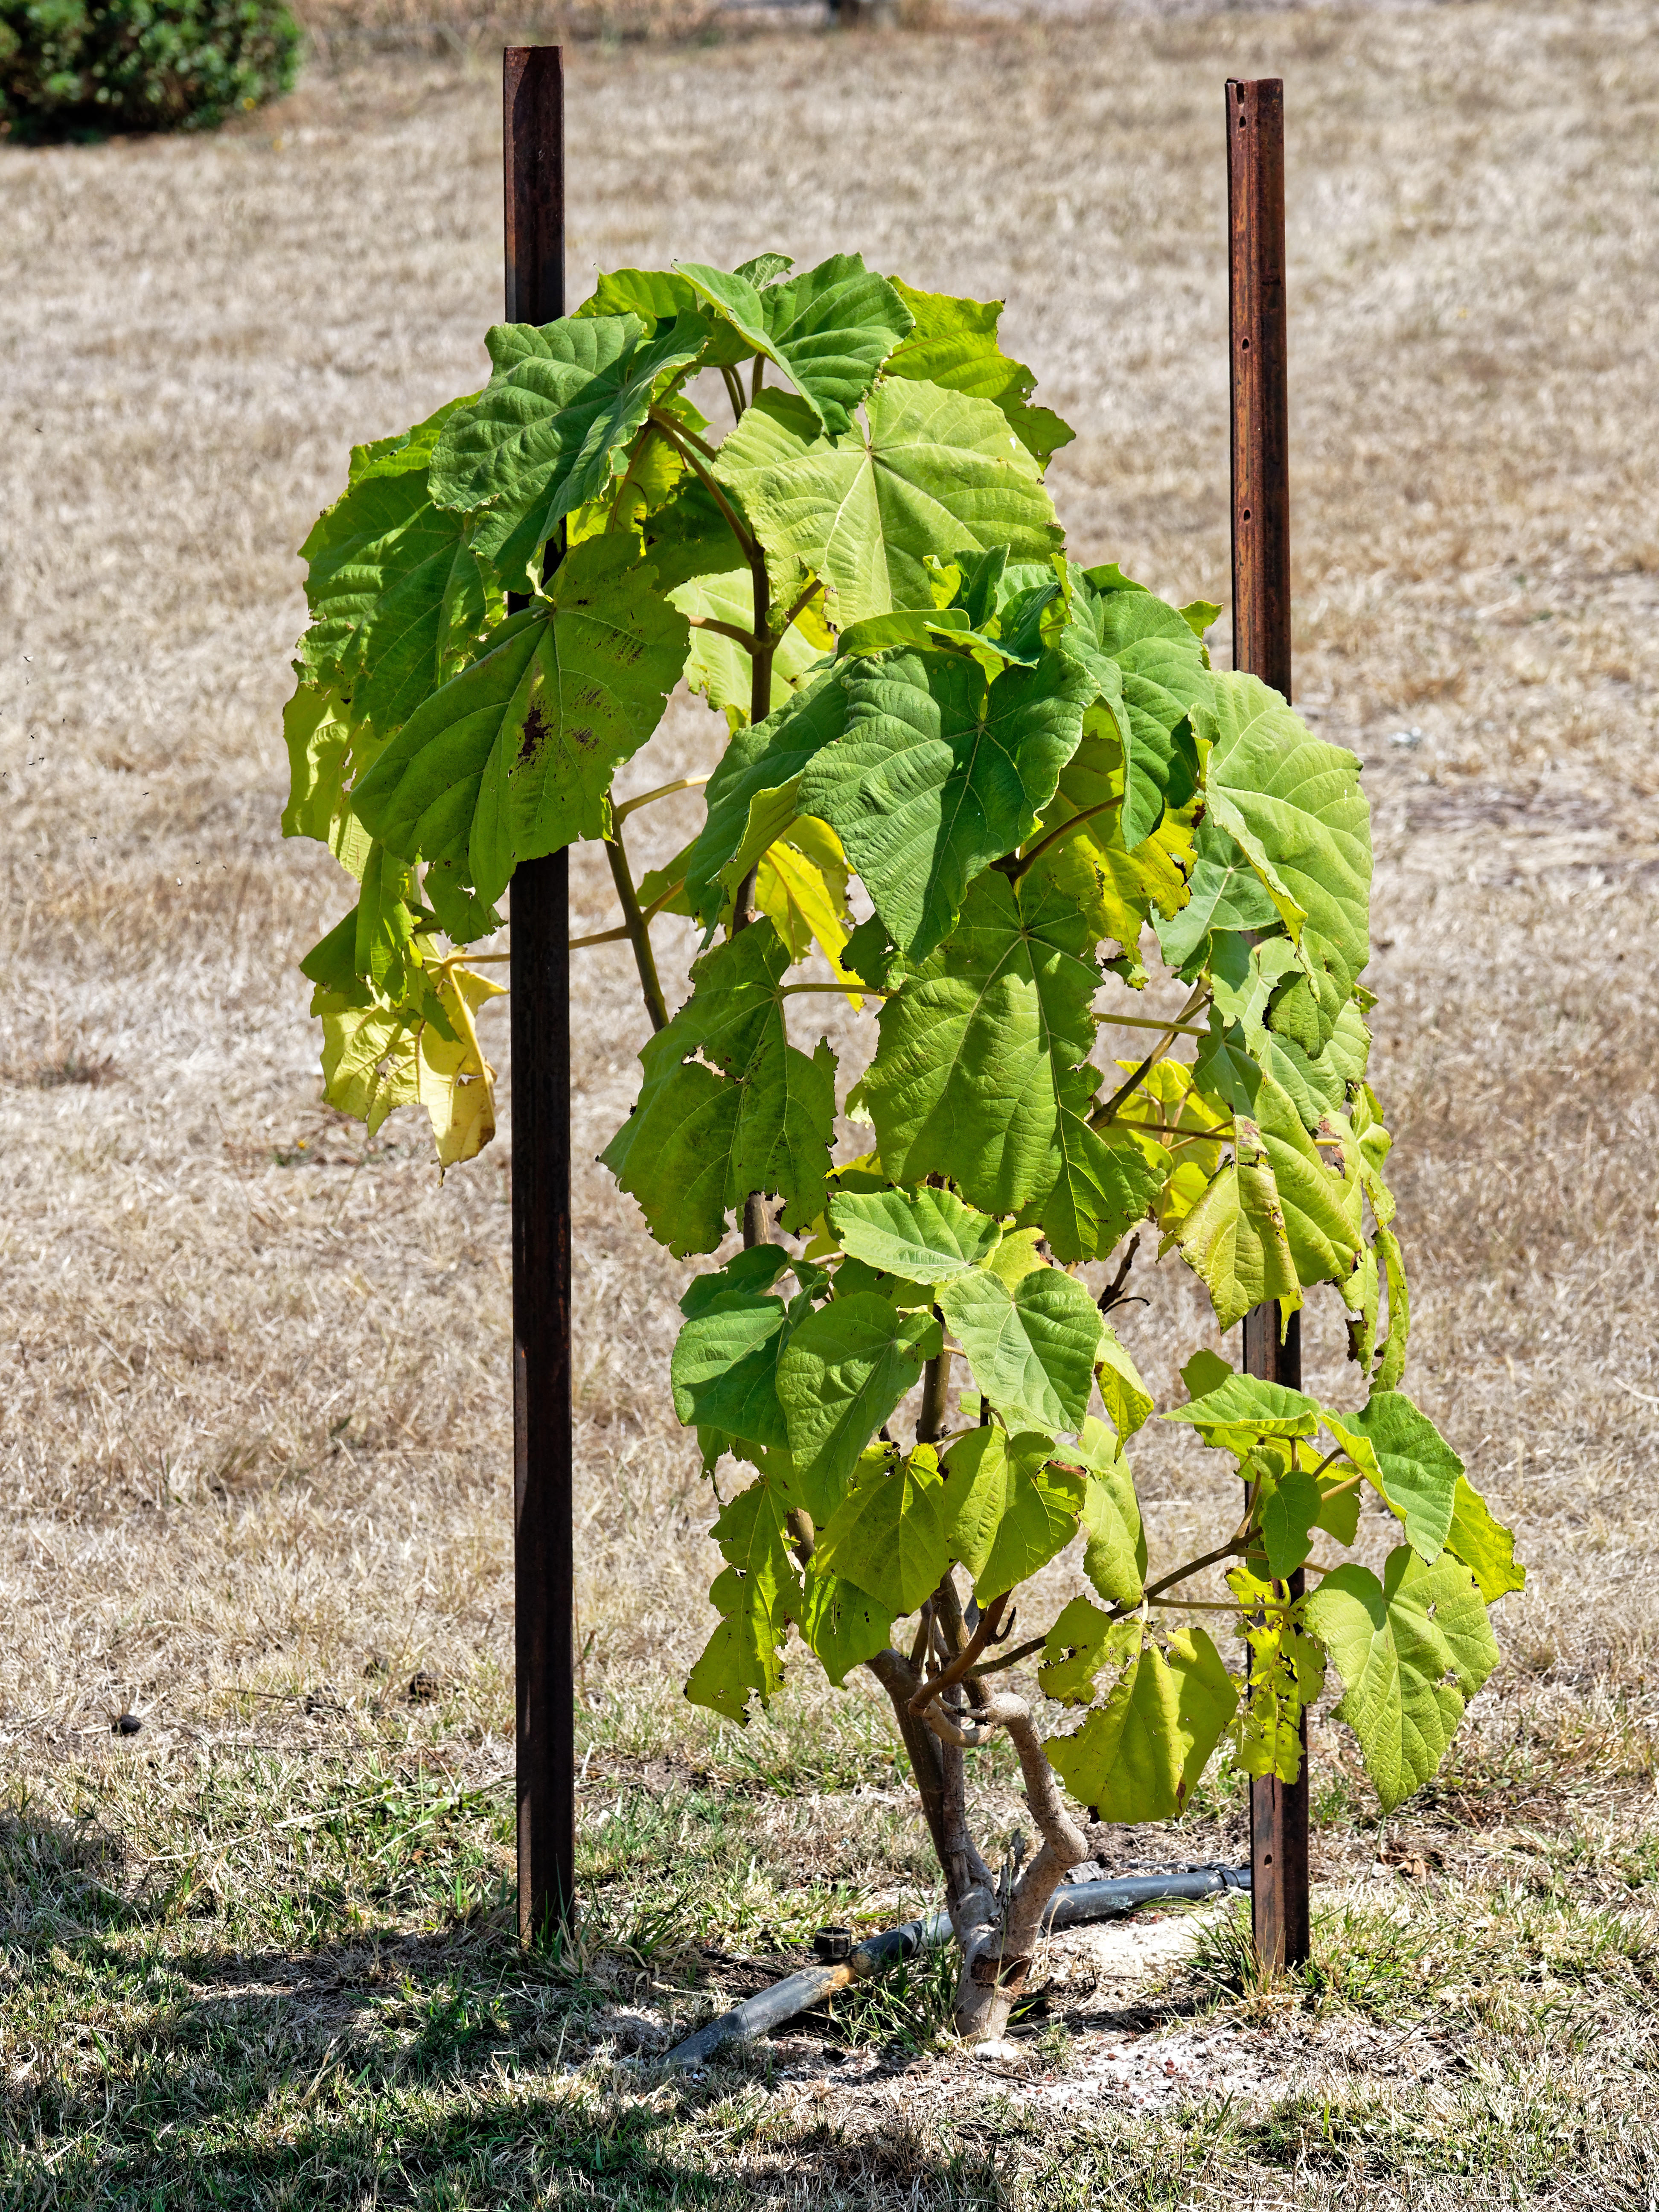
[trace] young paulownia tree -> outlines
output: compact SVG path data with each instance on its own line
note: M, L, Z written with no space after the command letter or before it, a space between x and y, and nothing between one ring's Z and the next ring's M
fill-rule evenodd
M1177 1815L1218 1746L1248 1774L1297 1775L1302 1713L1334 1664L1348 1722L1386 1808L1427 1781L1497 1654L1487 1608L1523 1575L1455 1454L1401 1389L1409 1322L1382 1110L1367 1079L1369 820L1357 764L1253 677L1212 670L1202 640L1214 606L1171 607L1115 568L1068 560L1043 474L1069 433L998 343L999 307L915 290L840 255L803 274L769 253L736 270L617 271L568 319L490 331L488 387L353 455L348 486L305 543L311 612L286 725L294 779L284 830L325 840L361 886L356 906L307 957L328 1099L375 1127L400 1103L427 1108L444 1164L472 1158L493 1133L492 1079L475 1027L514 865L584 838L603 842L652 1024L637 1105L602 1158L676 1256L743 1247L689 1283L670 1386L709 1472L739 1465L715 1519L717 1622L686 1692L736 1722L778 1686L795 1635L838 1684L867 1667L890 1697L939 1856L962 1954L958 2027L999 2034L1026 1976L1045 1905L1086 1845L1071 1803L1127 1823ZM1196 1352L1173 1410L1223 1465L1214 1543L1152 1579L1128 1449L1155 1407L1109 1317L1148 1236L1196 1272L1223 1332L1267 1300L1286 1317L1324 1283L1346 1307L1357 1403L1333 1408ZM636 882L623 849L625 805L610 790L684 680L730 726L698 836L666 866ZM963 1753L1003 1733L1017 1751L1041 1848L994 1875L968 1828ZM829 1043L811 1042L811 994L839 991L874 1024L868 1067L844 1096ZM1011 1642L1020 1586L1074 1547L1079 1589L1042 1633ZM672 1018L649 933L659 913L694 917L702 945ZM1364 1503L1400 1524L1382 1575L1330 1555L1354 1544ZM1029 1661L1058 1723L1005 1685ZM838 1113L872 1133L858 1157L837 1157ZM1192 1598L1190 1578L1224 1567L1228 1600Z

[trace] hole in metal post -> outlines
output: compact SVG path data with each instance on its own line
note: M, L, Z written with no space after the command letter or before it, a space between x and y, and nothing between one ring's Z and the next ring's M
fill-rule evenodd
M1250 342L1248 337L1245 337L1241 340L1241 346L1243 350L1249 350Z
M1242 510L1241 520L1247 522L1252 519L1252 509L1246 507Z

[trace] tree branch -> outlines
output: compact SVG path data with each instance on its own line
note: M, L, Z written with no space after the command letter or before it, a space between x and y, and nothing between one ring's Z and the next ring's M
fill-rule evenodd
M944 1692L964 1678L992 1639L1008 1602L1009 1593L1005 1593L992 1601L981 1613L968 1644L947 1668L919 1686L908 1709L919 1717L926 1713L930 1705Z

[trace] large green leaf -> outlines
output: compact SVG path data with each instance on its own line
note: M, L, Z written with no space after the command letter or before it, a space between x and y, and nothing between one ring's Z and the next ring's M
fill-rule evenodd
M1237 1706L1237 1692L1211 1639L1200 1628L1178 1632L1170 1639L1169 1657L1150 1644L1130 1661L1102 1706L1094 1709L1073 1735L1048 1738L1044 1746L1052 1765L1074 1798L1107 1822L1138 1823L1178 1816Z
M833 1514L867 1443L921 1375L921 1367L940 1347L939 1327L927 1312L902 1312L873 1291L830 1300L797 1327L778 1363L777 1386L787 1426L795 1489L816 1523ZM849 1565L844 1570L865 1589L876 1587Z
M1270 1170L1259 1157L1231 1161L1221 1169L1175 1229L1176 1245L1209 1291L1218 1328L1226 1331L1255 1306L1273 1298L1301 1303L1297 1273L1285 1240L1284 1219Z
M1143 1589L1147 1561L1146 1537L1132 1471L1115 1435L1092 1415L1084 1424L1075 1446L1060 1448L1056 1457L1062 1462L1076 1455L1090 1477L1080 1522L1085 1537L1085 1571L1096 1589L1112 1604L1138 1604Z
M886 363L886 374L924 382L988 400L998 406L1023 446L1044 466L1059 447L1072 441L1076 434L1049 409L1029 404L1036 380L1031 370L1002 353L997 336L1003 303L918 291L896 278L893 286L915 319L913 331Z
M1359 764L1351 751L1314 738L1279 694L1250 675L1231 673L1214 676L1214 705L1194 709L1194 727L1212 744L1205 775L1208 820L1235 841L1261 879L1298 948L1305 970L1321 985L1316 1018L1321 1037L1326 1036L1369 957L1369 890L1371 872L1369 809L1359 783Z
M1324 1423L1402 1522L1409 1545L1428 1563L1437 1559L1450 1531L1464 1464L1431 1422L1402 1392L1374 1390L1366 1406L1351 1413L1324 1413Z
M680 264L680 270L705 307L711 307L738 331L748 346L783 368L828 433L843 433L884 361L910 329L912 319L894 287L855 255L836 255L811 270L759 289L741 274L729 274L699 264Z
M924 1187L914 1191L890 1189L866 1193L838 1193L829 1202L829 1218L844 1251L880 1271L924 1285L942 1283L988 1261L1002 1241L1000 1224L964 1204L951 1190Z
M758 920L695 963L693 996L641 1054L643 1074L639 1102L600 1158L641 1204L654 1236L678 1255L714 1249L725 1233L726 1216L755 1191L779 1194L786 1200L785 1226L800 1228L823 1210L835 1115L834 1054L824 1042L811 1059L788 1043L778 981L789 965L789 953L769 921Z
M683 1327L671 1360L671 1382L676 1413L683 1425L715 1430L764 1448L787 1446L787 1434L776 1389L776 1363L786 1334L787 1309L780 1298L732 1291L718 1295Z
M480 512L473 541L513 589L534 589L539 579L539 555L562 519L602 493L625 465L626 453L644 423L659 380L695 360L708 334L708 324L695 314L660 325L648 339L638 317L563 318L542 328L511 324L491 328L487 340L495 373L484 392L447 422L432 453L431 496L441 507Z
M1103 1333L1101 1316L1086 1286L1058 1267L1037 1267L1011 1287L988 1268L977 1267L951 1277L937 1291L940 1310L961 1345L980 1389L1012 1428L1079 1430L1086 1416Z
M464 842L479 897L498 897L518 861L550 854L580 837L599 837L609 826L609 788L614 772L654 731L684 662L688 631L684 617L650 588L648 571L630 564L627 540L599 537L576 546L550 582L550 599L506 623L486 653L427 700L381 754L354 793L354 811L391 851L409 860L438 857Z
M1095 1035L1090 1009L1099 983L1085 917L1035 869L1017 890L1000 872L990 871L970 887L956 933L889 999L880 1018L880 1042L861 1093L875 1125L883 1165L894 1178L910 1184L934 1173L953 1182L969 1201L987 1213L1023 1212L1048 1235L1056 1253L1072 1259L1085 1180L1069 1170L1084 1144L1079 1130L1100 1076L1087 1059ZM1092 1159L1089 1168L1104 1189L1108 1169Z
M1200 1395L1162 1418L1196 1428L1206 1444L1237 1453L1261 1437L1295 1438L1311 1437L1318 1428L1322 1411L1317 1401L1288 1386L1231 1370ZM1196 1359L1188 1365L1197 1370Z
M799 403L765 392L721 447L715 473L738 496L771 559L798 562L824 579L838 628L894 608L927 606L933 599L924 556L1004 544L1018 558L1042 560L1060 543L1060 532L1036 465L1014 438L1000 410L985 401L900 379L878 384L868 396L866 422L834 439L821 437Z
M1232 837L1207 815L1196 833L1188 902L1171 916L1159 918L1154 922L1162 955L1171 968L1182 972L1204 952L1212 933L1240 933L1279 927L1279 914L1260 878Z
M1181 612L1112 569L1096 569L1081 577L1074 599L1074 623L1066 643L1086 666L1096 654L1115 663L1118 675L1101 690L1124 737L1126 782L1121 812L1122 842L1132 851L1157 829L1166 807L1184 805L1197 787L1198 761L1190 719L1212 701L1213 687L1201 643Z
M686 1697L744 1724L751 1692L766 1700L781 1685L784 1675L780 1650L787 1637L788 1620L803 1607L799 1571L789 1546L786 1502L771 1485L762 1480L738 1494L725 1507L712 1531L728 1564L712 1587L710 1596L723 1618L686 1682Z
M953 928L969 884L992 861L1014 851L1035 827L1080 735L1088 683L1075 664L1052 652L1034 667L1012 666L990 684L975 661L955 653L905 653L855 664L847 678L848 717L843 734L813 757L802 774L800 808L832 823L896 945L912 962L926 958Z
M907 1455L872 1452L856 1462L848 1492L819 1533L814 1555L815 1568L849 1580L889 1610L889 1616L912 1613L933 1592L950 1559L943 1511L944 1489L935 1454L925 1445Z
M981 1604L1022 1583L1061 1551L1075 1534L1087 1492L1088 1477L1078 1469L1049 1462L1054 1442L1047 1433L1024 1432L1011 1436L998 1425L975 1428L953 1443L945 1455L945 1529L951 1557L961 1560L975 1577L975 1596Z
M1303 1602L1307 1625L1328 1651L1346 1686L1335 1713L1352 1729L1385 1812L1391 1812L1437 1772L1467 1705L1496 1665L1498 1654L1485 1603L1469 1568L1447 1557L1428 1566L1408 1545L1389 1553L1382 1582L1355 1563L1337 1569Z

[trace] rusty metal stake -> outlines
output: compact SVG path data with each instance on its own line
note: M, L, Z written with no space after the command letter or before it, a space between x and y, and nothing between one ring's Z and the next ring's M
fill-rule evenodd
M1257 675L1289 700L1291 678L1283 83L1271 80L1228 82L1225 91L1229 182L1234 666ZM1310 1950L1307 1723L1304 1713L1301 1778L1289 1786L1271 1777L1251 1783L1252 1913L1258 1961L1273 1968L1305 1963ZM1300 1313L1291 1315L1281 1337L1277 1304L1272 1301L1250 1311L1243 1325L1245 1372L1296 1389L1301 1384ZM1299 1570L1290 1579L1291 1595L1301 1596L1304 1578Z
M574 1574L572 1494L569 936L568 853L520 863L511 885L512 1200L515 1653L519 1936L526 1945L568 1927L574 1905ZM563 93L561 47L507 48L503 58L506 319L541 325L564 314ZM549 567L559 558L559 544L549 547Z

